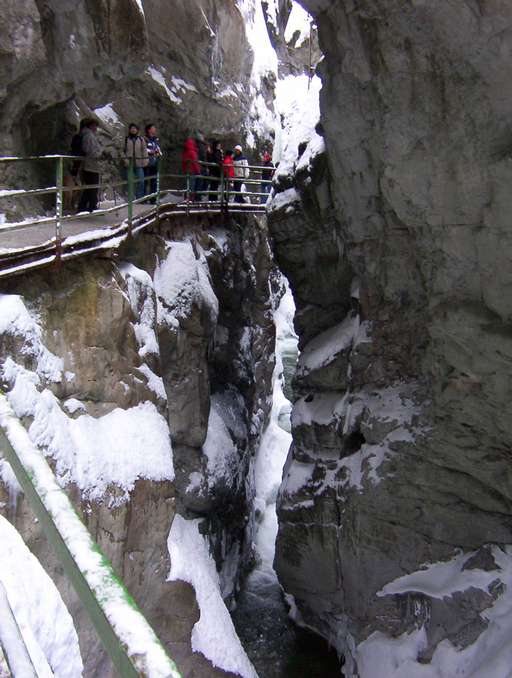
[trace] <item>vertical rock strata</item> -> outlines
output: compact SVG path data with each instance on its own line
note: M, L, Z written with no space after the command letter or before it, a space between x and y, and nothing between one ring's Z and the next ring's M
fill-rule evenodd
M251 217L242 217L242 223L230 222L209 232L189 223L185 228L162 226L166 235L142 235L120 251L119 261L86 259L62 268L11 281L0 299L1 311L12 315L9 324L0 325L0 384L35 442L42 448L92 534L185 674L209 677L228 675L191 650L191 630L199 616L193 588L181 581L167 582L170 566L166 540L176 512L188 518L203 518L203 529L219 569L223 596L229 604L241 570L251 555L253 482L252 459L269 410L273 366L274 334L268 279L273 265L264 225ZM55 581L74 618L87 676L108 677L112 672L95 633L22 494L18 493L8 465L0 460L0 506Z
M278 262L290 281L298 307L297 323L302 351L296 381L292 447L280 496L277 568L284 588L294 596L304 621L330 640L346 658L347 675L358 675L359 644L379 630L389 638L424 628L425 641L418 646L416 661L428 664L443 638L460 651L477 641L489 624L482 612L495 603L496 589L463 588L439 597L422 589L382 588L425 564L452 559L459 549L484 561L485 544L509 544L512 506L510 464L511 418L510 391L511 340L510 181L510 31L511 9L507 3L365 1L304 0L303 4L314 13L325 58L320 68L322 125L327 151L282 184L269 222ZM489 569L501 572L493 559Z

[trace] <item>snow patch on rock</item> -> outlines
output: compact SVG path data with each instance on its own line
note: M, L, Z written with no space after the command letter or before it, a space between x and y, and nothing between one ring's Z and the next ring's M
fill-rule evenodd
M237 635L230 615L221 596L219 575L205 538L199 531L200 520L187 520L176 514L169 535L168 544L171 566L169 581L181 580L190 583L194 588L200 611L200 618L192 630L192 647L194 651L201 652L215 666L246 678L257 678L257 674L247 656Z
M450 676L468 676L492 678L502 678L509 675L512 664L512 645L510 641L512 634L512 546L501 547L490 545L489 547L497 567L489 572L479 569L463 569L465 564L474 553L458 554L450 561L431 564L420 570L390 582L379 592L380 596L408 593L422 593L430 597L443 599L451 596L456 592L475 588L489 594L491 585L495 588L497 583L503 583L503 591L492 605L480 613L481 618L489 623L474 643L463 649L456 647L448 640L443 640L435 650L430 663L418 663L418 657L427 644L426 630L423 626L411 633L392 638L380 632L374 632L357 647L357 664L361 678L373 678L377 675L391 675L395 678L446 678Z
M174 473L168 423L151 402L145 402L126 410L118 408L98 419L85 414L72 419L67 415L56 396L45 386L46 382L61 381L63 362L48 351L41 341L42 331L35 317L29 313L21 297L14 295L1 295L0 300L0 331L19 337L23 340L20 353L35 359L35 370L27 369L8 356L0 366L0 374L9 387L7 398L18 417L32 417L28 431L31 441L56 461L56 474L62 484L76 483L88 499L100 501L106 494L112 484L122 491L110 500L112 506L126 501L138 478L160 481L174 479ZM67 400L68 412L70 404Z
M191 310L194 305L206 311L210 317L210 321L214 326L217 321L219 309L219 303L212 287L208 266L202 250L197 259L190 241L182 242L169 242L167 256L157 267L154 276L154 282L158 300L157 314L159 323L166 323L172 327L177 327L179 317L186 317L190 315Z

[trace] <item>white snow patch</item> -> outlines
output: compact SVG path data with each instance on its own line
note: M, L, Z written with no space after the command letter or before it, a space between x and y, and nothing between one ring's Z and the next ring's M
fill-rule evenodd
M159 355L159 347L155 331L156 317L155 296L153 282L149 274L145 271L136 267L130 263L123 263L118 267L125 281L132 310L139 321L134 324L135 335L140 347L139 354L142 358L149 354Z
M426 565L425 568L407 575L400 577L384 586L381 591L377 592L377 596L382 596L409 593L422 593L432 598L443 599L452 595L456 592L462 592L471 587L486 590L490 584L496 580L496 570L486 571L479 569L471 569L463 570L464 566L476 552L460 553L451 560Z
M145 19L145 15L143 5L143 0L136 0L136 3L138 7L140 12L144 19Z
M155 634L127 596L126 590L119 585L111 568L104 558L76 513L67 496L60 488L47 462L31 441L27 432L12 410L4 396L0 394L0 424L26 470L31 476L33 484L56 525L77 565L84 575L98 600L100 601L107 618L123 644L132 656L136 657L145 665L147 674L157 677L177 675ZM23 601L26 606L26 596Z
M85 405L77 399L73 398L70 398L64 402L64 407L69 414L73 414L79 411L85 411L86 409Z
M200 254L199 259L196 259L192 245L188 240L183 242L170 242L167 256L157 267L154 276L154 282L158 300L157 314L159 323L166 323L172 327L176 327L178 323L178 318L189 316L194 305L206 310L213 326L217 323L219 304L211 284L208 266L204 254Z
M472 644L463 649L456 647L447 639L439 643L429 664L419 664L417 655L427 644L426 633L423 627L409 634L404 634L397 638L391 638L377 631L357 647L357 664L361 678L373 678L378 675L400 678L450 678L454 676L477 678L509 678L512 664L512 645L510 641L512 634L512 546L507 546L503 549L490 544L491 551L498 569L488 572L481 570L462 570L462 566L472 554L459 554L449 562L431 564L424 569L391 582L384 587L380 595L420 591L434 598L450 596L456 591L462 591L472 587L488 592L489 585L497 580L504 584L504 590L491 607L481 612L481 617L488 622L488 626Z
M199 532L200 520L187 520L176 514L169 534L168 545L171 563L171 568L169 576L170 581L182 580L191 584L194 588L200 611L200 618L192 630L192 647L194 651L200 652L216 666L226 671L235 673L245 678L257 678L257 675L244 650L235 630L232 620L221 596L219 575L205 539Z
M35 358L36 371L29 370L18 364L8 355L1 367L1 376L9 385L8 400L18 417L31 416L33 420L28 431L32 442L56 460L56 472L62 483L75 482L89 499L101 500L111 483L124 491L112 502L121 503L126 500L137 479L142 478L157 481L174 478L171 444L167 422L152 403L145 402L127 410L118 408L100 418L82 415L74 419L67 416L58 400L50 390L43 388L42 378L55 381L60 380L62 371L62 361L47 350L41 340L41 328L29 313L20 297L16 295L0 295L0 333L7 332L25 339L20 352Z
M149 389L153 391L161 400L167 401L167 396L164 384L162 377L155 374L148 365L144 363L137 369L146 377Z
M58 382L62 381L63 360L50 352L43 344L41 339L42 331L37 322L37 316L30 314L20 295L12 295L0 294L0 333L23 338L24 342L22 353L35 359L37 365L36 370L38 375L51 382Z
M296 76L290 75L285 78L278 80L276 90L276 104L277 111L283 121L283 127L276 130L276 145L274 149L274 159L280 163L276 173L277 177L293 176L299 164L301 168L309 164L314 156L323 150L322 140L316 132L315 128L320 119L320 111L319 96L321 88L321 79L316 75L310 80L306 74ZM301 159L298 159L299 144L307 144L306 149Z
M287 285L286 292L274 314L274 321L276 325L276 363L273 376L273 392L272 407L269 422L262 436L255 462L255 502L256 508L266 515L266 508L270 509L269 513L275 515L275 505L282 478L284 466L292 440L291 434L280 425L283 415L288 418L291 406L283 391L283 365L282 358L284 347L289 351L288 342L292 340L296 351L297 339L293 327L294 305L291 291ZM263 531L270 530L275 526L273 517L269 515L264 521ZM272 549L273 549L277 531L273 536ZM264 540L260 543L263 547Z
M180 78L173 75L171 79L174 91L193 92L198 92L197 88L192 84Z
M292 207L296 204L300 204L301 200L300 195L295 188L290 188L278 193L274 195L268 206L268 211L277 211L286 208Z
M323 332L308 343L303 350L299 359L297 370L298 376L304 376L313 371L318 370L328 365L341 353L348 350L351 347L359 329L359 316L350 312L342 322Z
M278 68L278 59L269 37L262 7L260 0L235 0L244 20L247 38L252 49L254 58L252 67L250 91L251 110L245 124L247 135L247 142L250 147L255 147L256 135L261 139L266 139L270 141L275 130L276 124L275 112L268 107L264 96L265 86L262 80L272 78L277 78Z
M310 36L310 28L312 19L305 9L295 0L293 0L292 7L286 27L285 32L285 42L290 43L297 32L299 34L297 40L293 43L295 48L299 48Z
M178 104L182 104L182 99L173 91L169 87L162 72L153 66L149 66L147 69L147 72L155 82L161 86L166 92L169 98L173 103Z
M113 103L109 103L101 107L96 108L93 112L99 119L108 124L122 124L120 119L118 115L113 108Z
M295 402L292 413L292 424L294 428L301 426L301 425L310 426L314 424L326 426L332 423L334 419L341 419L346 411L346 405L347 395L340 396L340 392L330 392L328 393L316 393L313 400L308 400L307 397L301 397Z
M37 674L42 678L57 676L61 678L77 678L82 676L83 667L76 633L72 619L56 587L39 562L31 553L14 527L0 515L0 541L2 545L0 552L0 581L5 588L7 598Z
M237 449L233 442L226 420L225 409L215 393L211 399L207 436L203 448L203 454L207 457L208 480L210 485L215 485L219 479L224 479L230 486L241 481L239 477L240 471L238 453Z
M202 481L202 474L198 472L192 472L189 476L189 483L185 491L187 492L192 492L200 489Z
M304 463L293 459L286 470L281 487L281 492L285 495L293 495L308 485L312 478L313 473L315 469L315 465L311 463Z

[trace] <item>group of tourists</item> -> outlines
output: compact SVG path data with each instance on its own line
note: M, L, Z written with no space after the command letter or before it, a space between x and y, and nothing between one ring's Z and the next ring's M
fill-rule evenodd
M148 202L156 202L157 179L158 165L162 153L155 125L151 123L145 126L145 135L141 136L139 126L132 122L128 128L128 133L125 138L122 151L124 180L126 180L129 164L133 163L135 194L136 199L149 195ZM92 118L86 118L81 121L79 131L74 136L71 143L71 154L81 158L74 161L71 171L71 175L76 181L79 175L84 188L81 194L77 212L88 211L92 212L98 208L98 201L101 167L102 147L97 137L98 121Z
M229 192L233 194L235 202L244 203L245 182L250 176L249 163L240 145L236 145L233 150L223 151L221 143L217 140L206 142L203 135L199 133L186 139L182 154L182 171L188 178L189 200L194 201L228 199ZM122 148L123 172L124 181L128 176L128 168L132 165L136 200L146 197L148 202L156 203L158 168L162 152L155 125L151 123L145 126L145 134L141 135L139 126L131 122ZM71 153L75 158L71 170L72 180L77 183L79 177L84 187L79 197L78 212L87 211L91 212L97 209L100 183L102 148L97 136L98 122L95 118L86 118L81 121L79 131L74 136L71 143ZM266 152L262 156L261 189L260 203L266 203L270 191L270 182L275 170L270 154ZM223 185L223 195L219 194Z
M221 198L227 200L229 193L233 193L235 202L244 203L244 181L250 178L250 167L241 145L236 145L233 150L223 151L221 142L217 140L206 141L202 134L198 133L196 137L190 137L186 139L182 155L182 172L190 177L190 199L194 202L204 200L217 201ZM275 168L269 153L265 152L262 160L263 164L261 190L265 195L260 197L260 203L266 203L270 190L270 184L266 182L272 179ZM221 184L224 190L224 195L220 197Z

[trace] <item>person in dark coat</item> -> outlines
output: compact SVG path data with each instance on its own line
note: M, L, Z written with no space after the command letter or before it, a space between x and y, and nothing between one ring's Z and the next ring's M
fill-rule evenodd
M82 133L82 152L83 156L82 167L82 182L85 187L81 196L78 208L78 212L88 211L92 212L98 208L98 198L101 167L100 160L102 153L102 148L97 138L98 124L97 120L93 119L86 119Z
M147 124L145 130L145 137L148 155L148 165L144 168L144 172L146 180L146 194L155 194L157 190L157 177L160 160L162 154L156 128L154 124ZM154 204L156 203L156 195L149 201Z
M262 158L264 170L263 168L262 173L262 182L271 181L275 173L275 169L271 156L268 151L265 151ZM261 193L265 193L266 195L260 197L260 203L264 205L267 201L271 190L271 183L261 183Z
M223 160L223 153L221 143L214 139L211 143L211 152L207 161L213 165L209 167L210 171L210 178L209 185L210 195L209 197L210 201L218 201L222 198L219 196L220 180L222 172Z
M183 173L190 176L190 181L189 185L190 193L190 199L195 202L198 182L200 179L200 171L199 156L196 142L192 137L188 137L185 142L182 154L182 169Z

